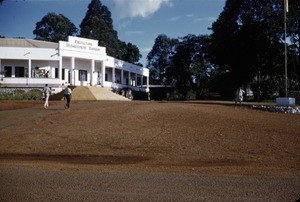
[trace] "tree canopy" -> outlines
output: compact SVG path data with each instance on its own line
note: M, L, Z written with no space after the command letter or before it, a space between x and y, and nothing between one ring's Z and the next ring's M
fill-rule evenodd
M88 7L86 14L80 25L80 36L86 38L95 39L99 41L99 45L106 47L107 53L112 56L132 63L137 63L141 57L138 47L130 43L126 43L119 40L117 33L113 28L113 21L111 17L111 13L106 6L102 5L101 1L97 0L92 0Z
M239 86L244 86L250 83L258 98L262 90L263 97L269 97L274 93L283 91L284 83L284 32L283 26L284 22L283 1L277 0L264 1L254 0L245 1L239 0L227 0L225 6L224 10L220 15L216 22L212 24L212 43L210 53L212 62L217 66L219 70L227 71L228 73L223 75L225 80L229 80L226 84L227 88L231 90ZM289 78L291 76L292 72L289 70Z
M207 89L220 92L224 98L232 98L236 88L243 86L244 88L249 87L254 91L256 99L266 99L270 98L274 95L282 94L284 90L284 15L283 0L277 0L263 1L257 0L227 0L224 9L211 27L212 34L209 36L200 36L190 35L180 38L179 42L173 47L169 47L162 42L171 40L166 36L159 35L156 40L152 50L148 55L148 66L150 70L152 81L163 83L161 77L173 84L183 99L187 97L188 91L193 90L199 97L202 91ZM289 90L299 89L300 85L299 42L299 10L299 1L290 1L287 16L288 56L288 68Z
M117 33L113 28L111 16L111 13L106 6L102 5L102 3L98 0L92 0L90 4L88 5L88 9L85 16L80 25L80 36L86 38L95 39L99 41L99 45L106 47L107 53L112 56L119 58L122 56L121 49L121 45L118 39Z
M49 13L47 15L42 18L42 20L36 23L36 27L33 33L37 37L34 39L41 40L55 42L57 42L61 40L67 40L68 36L71 35L71 36L77 33L77 29L76 27L68 18L61 14Z
M170 78L171 75L167 75L167 70L170 68L171 64L171 56L173 56L175 52L176 47L180 40L176 39L172 39L163 34L160 34L156 39L151 51L148 53L147 58L148 61L147 68L149 68L151 72L150 75L150 82L153 84L164 84L164 85L168 83L167 78Z

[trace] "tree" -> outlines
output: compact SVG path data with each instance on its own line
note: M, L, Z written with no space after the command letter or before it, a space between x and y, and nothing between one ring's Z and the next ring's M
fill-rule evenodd
M36 23L36 27L34 31L33 32L34 35L36 35L35 39L40 40L55 42L60 42L58 41L62 40L66 41L69 35L74 35L77 33L77 29L75 25L67 18L63 15L62 14L48 13L47 15L42 18L42 20Z
M207 59L207 48L209 41L209 37L201 35L198 36L190 34L181 39L180 43L177 45L175 54L172 57L172 63L171 67L167 71L167 75L171 76L170 78L179 94L179 99L187 99L188 93L192 91L196 92L196 97L199 98L201 93L201 89L207 88L206 84L209 79L209 70L211 66Z
M88 9L85 16L80 25L80 36L86 38L94 39L98 40L99 46L106 47L107 54L114 57L133 63L137 63L141 57L139 50L136 46L130 43L126 44L126 43L119 40L117 35L117 31L113 30L113 21L111 17L111 13L106 6L102 5L101 1L97 0L92 0L90 4L88 5Z
M130 63L136 64L142 56L141 55L137 46L132 44L133 43L127 43L127 45L124 41L122 44L122 48L123 46L124 48L125 49L123 54L122 55L122 60L126 61Z
M164 84L162 85L170 84L171 78L170 80L170 76L167 75L167 69L170 67L171 63L171 56L173 56L175 52L176 47L179 42L178 39L173 39L169 38L165 35L161 34L156 39L151 51L148 53L147 58L147 68L149 68L150 72L150 83L153 84Z
M112 23L111 14L107 7L101 4L100 0L92 0L88 7L88 10L85 17L82 21L80 25L80 36L86 38L94 39L98 40L99 46L105 47L108 54L114 57L119 58L121 57L121 48L120 43L117 36L117 32L112 28Z
M283 80L284 70L283 66L284 62L283 45L283 1L279 0L262 1L256 0L250 0L246 1L238 0L227 0L223 11L217 20L212 26L212 42L210 52L211 60L220 72L220 76L225 78L223 80L227 82L220 85L220 89L228 96L233 95L234 88L251 83L256 78L255 85L257 98L259 98L260 91L268 97L276 92L280 92L284 84L277 81ZM262 87L262 83L269 84ZM226 85L226 89L221 88Z
M290 39L291 44L290 44L289 48L288 69L290 71L290 75L289 80L290 80L290 84L289 88L293 90L299 90L300 88L300 44L300 1L294 0L293 1L289 1L289 11L287 14L287 34Z

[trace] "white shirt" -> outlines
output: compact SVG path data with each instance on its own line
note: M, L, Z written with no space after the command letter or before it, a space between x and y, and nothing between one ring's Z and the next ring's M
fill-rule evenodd
M64 91L64 94L67 95L71 95L72 92L70 88L67 87Z
M50 96L51 92L51 89L49 87L45 87L44 90L45 97L46 96Z

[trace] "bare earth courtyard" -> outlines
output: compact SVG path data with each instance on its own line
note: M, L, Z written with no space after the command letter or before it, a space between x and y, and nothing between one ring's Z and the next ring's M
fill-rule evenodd
M236 107L229 105L204 102L170 102L82 101L71 102L71 110L64 110L64 101L50 101L50 109L44 110L42 101L0 101L0 201L171 201L295 201L300 198L300 115L273 113L253 110L248 107Z

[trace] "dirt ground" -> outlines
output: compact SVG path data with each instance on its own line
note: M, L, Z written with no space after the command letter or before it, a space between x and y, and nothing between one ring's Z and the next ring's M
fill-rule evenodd
M36 162L50 168L56 165L71 167L86 166L95 169L105 166L111 166L111 168L124 170L136 169L150 172L154 171L175 172L184 174L193 172L209 175L223 174L235 176L267 176L294 179L299 182L286 189L296 190L289 199L300 198L300 115L282 114L253 110L248 106L238 107L228 104L201 102L174 102L134 101L130 102L114 101L97 101L89 102L79 101L71 103L71 110L64 110L64 101L51 101L49 109L45 110L41 101L0 101L0 165L22 165Z

